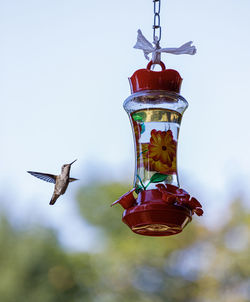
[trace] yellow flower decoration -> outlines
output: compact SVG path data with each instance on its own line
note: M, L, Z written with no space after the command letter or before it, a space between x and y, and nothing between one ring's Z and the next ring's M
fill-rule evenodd
M157 162L160 161L162 165L167 165L169 168L173 166L173 162L176 157L176 152L177 142L173 139L173 135L171 130L165 131L156 131L155 129L151 131L151 134L150 143L148 147L148 157L152 159ZM160 164L159 162L158 165Z
M164 174L172 174L176 173L176 157L174 157L172 163L171 167L167 166L169 165L164 164L163 165L161 161L155 161L152 159L150 159L150 169L151 171L155 171Z

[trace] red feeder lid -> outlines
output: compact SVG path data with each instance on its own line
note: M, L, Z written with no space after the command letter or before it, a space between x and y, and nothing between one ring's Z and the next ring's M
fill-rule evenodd
M135 72L129 80L130 82L131 92L133 93L145 90L164 90L179 93L181 87L182 79L180 75L176 70L170 69L166 69L164 63L160 61L159 65L162 67L162 71L153 71L150 69L154 62L150 61L146 69L140 69Z

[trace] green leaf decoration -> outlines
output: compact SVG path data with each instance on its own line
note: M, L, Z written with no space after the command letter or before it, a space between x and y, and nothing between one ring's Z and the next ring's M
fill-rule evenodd
M145 187L139 175L137 173L137 177L139 180L142 188L145 190Z
M164 174L159 173L155 173L150 179L150 183L156 183L164 181L169 176Z
M138 156L137 157L138 160L142 154L148 152L148 150L143 150L145 151L140 152Z
M143 123L141 123L141 134L145 132L145 124Z
M143 190L143 187L141 186L136 186L135 193L138 194L139 194L139 192Z
M134 121L139 122L144 122L144 120L146 116L145 112L139 112L132 114L132 119L133 117Z

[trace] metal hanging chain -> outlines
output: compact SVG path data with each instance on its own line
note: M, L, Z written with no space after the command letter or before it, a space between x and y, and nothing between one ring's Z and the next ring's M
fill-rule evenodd
M169 53L177 55L185 54L194 55L196 52L196 48L193 44L192 46L193 41L190 41L184 44L177 48L161 48L160 46L161 34L160 15L161 5L161 0L153 0L154 6L154 13L153 36L153 44L152 44L145 38L140 29L138 30L137 41L134 47L134 48L142 50L146 59L150 61L149 55L151 52L152 56L152 63L155 64L161 64L161 53Z
M153 41L156 46L156 48L160 48L159 43L161 39L161 31L160 18L161 0L153 0L154 4L154 16L153 33Z

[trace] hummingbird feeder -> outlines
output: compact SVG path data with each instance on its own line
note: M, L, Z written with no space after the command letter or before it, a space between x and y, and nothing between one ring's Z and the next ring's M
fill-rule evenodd
M145 56L148 60L148 54L152 52L152 59L145 69L139 69L129 78L131 94L124 102L124 108L128 114L133 131L135 151L135 173L133 189L125 194L113 204L119 203L124 209L122 220L134 233L151 236L167 236L180 233L191 220L194 213L200 216L203 212L201 204L184 189L180 188L177 168L177 148L179 131L183 114L189 104L180 94L182 79L179 73L175 70L166 68L160 57L162 52L177 54L195 54L196 50L191 41L178 48L160 48L159 43L161 35L161 28L159 22L160 0L154 0L154 7L154 46L145 38L139 29L135 48L143 50ZM160 65L162 71L152 71L153 65ZM158 29L158 38L155 32Z

